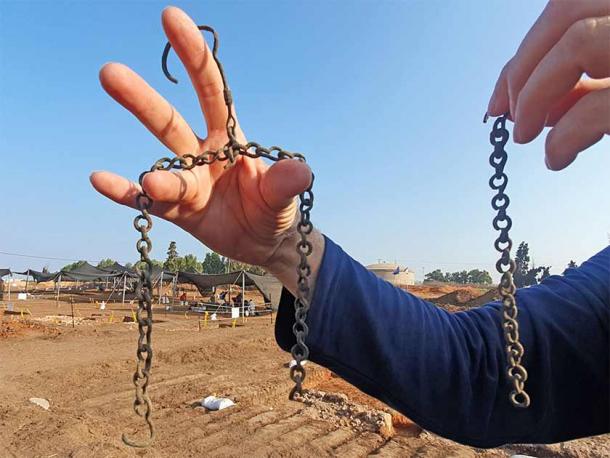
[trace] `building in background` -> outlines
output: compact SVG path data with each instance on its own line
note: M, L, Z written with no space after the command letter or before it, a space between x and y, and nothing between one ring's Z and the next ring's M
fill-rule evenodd
M366 268L373 273L382 279L387 281L397 286L406 286L415 285L415 272L411 271L408 267L403 267L395 263L378 263L369 265Z

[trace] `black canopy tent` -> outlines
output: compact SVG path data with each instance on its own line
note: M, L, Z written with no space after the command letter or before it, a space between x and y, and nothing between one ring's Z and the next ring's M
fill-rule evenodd
M105 267L100 269L110 273L126 274L129 278L137 278L138 276L137 272L133 269L128 268L122 265L115 261L111 266Z
M25 293L29 292L28 291L28 287L30 277L37 283L51 281L55 281L55 276L56 278L57 273L48 273L38 271L31 269L27 269L26 271L20 272L15 272L16 274L26 276Z
M3 269L5 268L1 268L0 271L0 278L1 278L7 275L11 275L12 273L10 269L9 268Z
M255 286L263 296L266 303L270 303L276 309L280 298L282 285L276 278L270 275L262 276L243 271L236 271L223 274L201 274L182 271L178 273L178 282L194 284L203 296L205 290L215 286L236 284L241 283L242 287L249 286Z
M122 272L111 272L93 266L86 262L73 270L63 270L58 273L59 281L63 280L74 281L98 281L107 280L107 279L121 276Z
M36 282L40 282L53 281L57 274L57 273L48 273L37 271L32 269L28 269L23 272L15 272L16 274L25 276L31 278ZM26 283L28 280L26 278Z

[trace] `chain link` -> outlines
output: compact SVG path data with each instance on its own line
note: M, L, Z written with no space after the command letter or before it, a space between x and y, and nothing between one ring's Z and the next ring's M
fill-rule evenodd
M152 249L152 243L148 235L153 226L149 211L153 205L153 200L147 195L142 186L144 177L147 173L162 170L190 170L196 167L226 161L226 167L234 166L240 156L253 159L262 158L275 162L287 159L305 161L305 157L301 154L286 151L276 146L266 148L255 142L240 144L235 136L237 123L232 110L232 96L227 84L223 68L217 56L218 46L218 34L209 26L198 26L199 30L211 32L214 38L212 54L220 72L224 88L224 98L228 113L226 124L228 142L220 149L206 151L198 155L188 154L178 157L165 157L156 161L150 169L139 176L139 183L143 191L136 197L136 205L140 213L134 220L134 226L141 235L136 246L144 267L140 268L136 292L138 302L137 319L139 335L137 349L137 364L133 379L135 390L134 410L137 415L144 418L149 430L149 437L142 441L133 440L123 433L123 440L127 445L135 447L148 447L154 438L154 425L151 417L152 403L147 392L153 355L152 348L152 289L151 278L153 265L149 255ZM298 277L297 285L298 289L295 301L295 323L293 327L296 343L291 349L291 353L297 364L290 369L290 377L296 383L289 396L293 400L302 393L302 385L306 374L302 362L308 358L309 350L305 342L308 334L306 319L309 307L310 293L309 277L312 269L307 261L313 250L313 244L307 239L313 228L310 217L314 199L312 190L313 176L309 188L299 195L299 204L300 215L296 230L300 237L296 246L300 261L296 270ZM162 68L165 75L171 82L178 82L167 70L167 60L171 46L168 42L162 55Z
M509 137L509 133L505 126L507 117L504 115L495 119L490 136L490 141L494 148L489 160L490 164L496 171L489 181L490 187L498 193L492 197L491 206L497 213L493 220L493 227L500 233L494 244L497 251L501 253L500 258L496 264L497 271L501 274L501 278L498 289L502 299L502 323L507 361L507 375L513 386L509 396L511 402L515 407L525 408L530 405L530 399L525 390L525 382L528 376L527 371L521 363L524 353L524 346L520 343L518 319L518 310L514 294L516 289L513 279L515 268L515 262L511 258L512 241L509 236L509 232L512 226L512 221L506 211L511 201L505 192L508 182L508 178L504 170L508 157L505 147ZM488 120L486 115L484 121Z

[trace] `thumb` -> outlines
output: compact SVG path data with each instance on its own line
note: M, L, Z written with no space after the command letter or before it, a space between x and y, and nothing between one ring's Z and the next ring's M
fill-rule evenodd
M307 189L310 185L312 181L312 171L306 163L296 160L288 159L279 161L266 170L261 179L260 189L262 197L270 208L277 211L281 210L289 206L295 197Z

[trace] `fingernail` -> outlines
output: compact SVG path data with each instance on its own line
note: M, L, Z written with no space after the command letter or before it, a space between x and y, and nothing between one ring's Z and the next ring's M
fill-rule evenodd
M553 170L550 164L547 156L545 154L544 161L546 166L548 170Z

